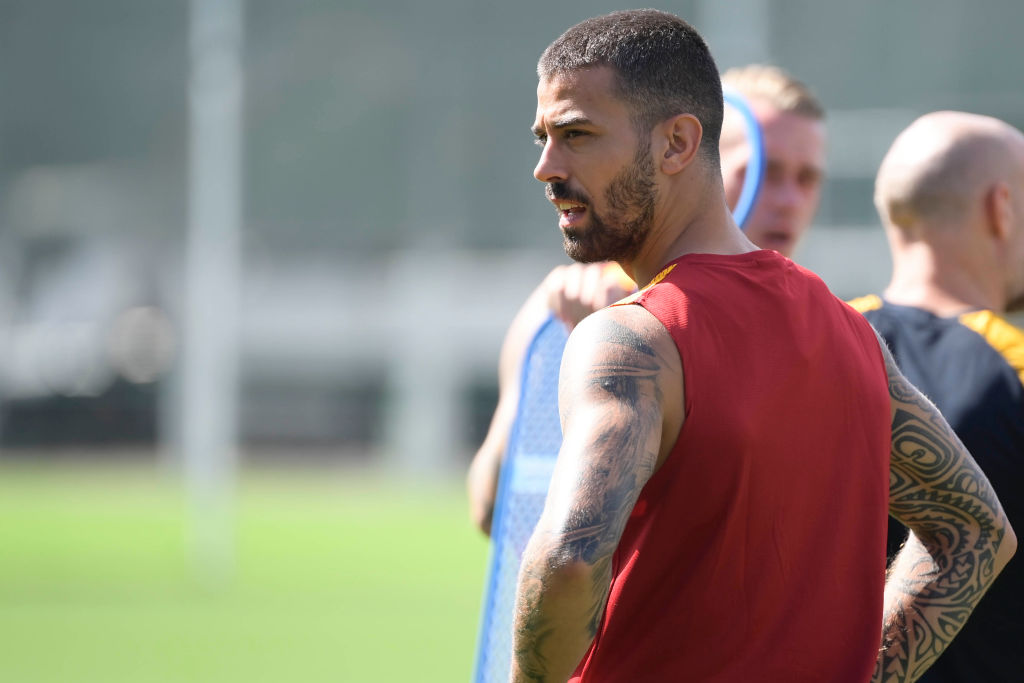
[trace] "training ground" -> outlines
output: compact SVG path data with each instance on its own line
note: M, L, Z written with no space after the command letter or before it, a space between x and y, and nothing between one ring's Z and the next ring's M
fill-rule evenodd
M2 458L0 470L0 680L39 683L259 682L280 681L326 682L465 681L471 674L488 548L485 539L470 525L461 481L421 484L387 483L382 476L327 467L244 469L235 495L235 565L232 578L218 587L194 578L186 560L186 505L181 483L155 464L32 462Z

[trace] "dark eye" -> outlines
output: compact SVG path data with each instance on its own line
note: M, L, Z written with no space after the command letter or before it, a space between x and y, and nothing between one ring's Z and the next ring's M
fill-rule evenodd
M571 139L583 136L587 134L585 131L575 130L568 130L564 132L564 137L567 139Z
M776 183L782 182L784 178L784 170L780 164L770 161L765 166L764 178L767 182Z
M821 183L822 175L817 169L802 169L798 176L798 184L802 187L809 188L817 186Z
M539 147L545 147L547 140L547 135L537 135L534 139L534 144Z

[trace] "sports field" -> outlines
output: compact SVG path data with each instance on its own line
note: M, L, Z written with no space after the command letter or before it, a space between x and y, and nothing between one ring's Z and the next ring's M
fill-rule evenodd
M191 578L184 561L185 513L180 485L154 467L112 465L32 466L0 464L0 680L24 682L275 681L331 682L468 681L471 671L488 545L468 522L461 483L386 485L381 477L333 471L257 470L243 473L237 496L237 564L234 581L219 590L204 589Z

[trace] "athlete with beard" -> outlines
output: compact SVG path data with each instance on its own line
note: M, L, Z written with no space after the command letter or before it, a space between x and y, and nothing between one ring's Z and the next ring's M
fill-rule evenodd
M772 250L758 250L735 225L726 202L718 151L723 101L717 69L700 35L679 18L652 9L599 16L573 27L548 47L539 61L535 134L542 149L535 173L557 208L567 254L579 261L615 260L634 281L649 283L631 298L586 317L571 333L560 373L559 401L564 438L543 514L524 554L517 592L511 681L785 680L824 681L912 680L939 654L1015 550L1016 539L987 480L934 407L904 379L865 319L830 294L820 279ZM911 536L884 582L886 509L911 529Z
M765 156L765 173L755 206L743 229L753 243L790 257L811 224L819 202L824 173L825 147L824 108L806 85L777 67L754 64L725 71L722 82L743 95L762 130ZM620 299L635 290L635 285L615 263L574 264L555 267L524 303L506 333L499 360L499 400L487 433L470 466L467 483L472 521L486 533L490 532L499 477L519 399L521 368L531 338L550 313L561 319L570 330L587 315ZM729 107L725 111L719 148L727 204L733 209L740 197L751 152L741 117Z

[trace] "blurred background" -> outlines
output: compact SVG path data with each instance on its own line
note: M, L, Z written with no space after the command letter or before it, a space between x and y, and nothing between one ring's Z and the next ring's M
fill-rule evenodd
M0 679L21 681L466 680L470 672L488 544L469 525L461 479L496 402L496 357L505 328L521 302L550 268L565 261L553 214L531 172L537 156L529 130L535 106L535 59L569 25L623 5L603 1L537 2L311 0L0 0L0 549ZM1019 73L1024 5L1016 0L821 3L810 0L682 0L658 5L691 20L705 36L722 69L755 61L778 64L808 83L828 108L829 167L822 208L796 260L820 273L838 296L849 298L884 287L890 264L871 201L873 174L895 134L924 111L953 108L992 115L1024 128L1024 90Z

